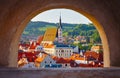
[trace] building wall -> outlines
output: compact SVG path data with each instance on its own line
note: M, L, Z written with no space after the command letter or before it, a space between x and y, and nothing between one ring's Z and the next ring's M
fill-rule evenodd
M47 65L56 64L56 63L51 57L47 55L44 60L40 63L40 67L43 67L44 69L45 65Z
M51 55L55 55L55 48L44 48L44 51L49 54Z
M103 53L103 50L102 45L98 46L100 45L96 46L92 46L91 48L91 51L98 52L98 54L101 50Z
M60 57L69 58L73 53L73 49L72 48L68 48L65 47L61 48L57 48L55 49L56 53L55 52L56 56Z

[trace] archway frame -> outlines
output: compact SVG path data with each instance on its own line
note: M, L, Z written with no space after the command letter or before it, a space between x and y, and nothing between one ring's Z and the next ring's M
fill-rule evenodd
M110 53L108 42L106 35L106 34L103 27L99 22L94 16L95 15L90 14L84 10L80 8L81 7L75 5L75 6L72 5L68 3L60 3L52 4L53 3L49 4L48 5L37 8L31 11L29 11L28 15L23 18L23 21L22 19L16 29L14 36L13 35L12 40L10 44L10 48L9 61L9 65L7 66L12 67L16 67L17 65L16 66L17 60L17 58L18 46L17 48L19 40L22 33L24 29L28 23L32 18L38 14L47 10L61 8L71 9L78 12L82 14L90 20L92 21L99 33L102 41L104 52L104 67L110 67L110 55L109 51ZM14 58L12 58L10 57L14 54L12 53L15 53L13 57L14 57ZM14 59L15 58L16 58L16 60Z

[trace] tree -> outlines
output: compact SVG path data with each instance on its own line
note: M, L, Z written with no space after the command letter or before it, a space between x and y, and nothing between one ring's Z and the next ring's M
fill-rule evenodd
M97 30L96 30L92 36L93 39L95 43L101 43L101 39Z

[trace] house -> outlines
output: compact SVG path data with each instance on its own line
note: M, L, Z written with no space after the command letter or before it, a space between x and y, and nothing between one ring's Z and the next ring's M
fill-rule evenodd
M71 65L72 60L67 58L58 58L60 59L56 60L56 63L62 65L62 68L70 68L71 67L70 63Z
M63 44L56 44L55 47L55 54L57 57L68 58L73 54L73 47L69 45Z
M34 62L28 62L28 63L21 67L22 68L36 68Z
M92 51L88 51L84 53L84 57L85 56L87 61L89 62L87 63L91 63L94 62L99 61L99 57L100 59L99 55L100 57L99 53L97 53Z
M87 61L85 57L78 57L80 58L76 58L75 61L77 64L87 64Z
M51 44L47 44L46 42L46 46L44 43L44 48L43 49L45 53L46 51L46 53L51 55L55 55L55 45Z
M77 64L87 64L87 61L85 56L82 56L78 54L74 54L69 58L73 60L75 60L73 61Z
M65 44L60 43L62 44L58 43L53 43L55 44L46 44L46 47L45 45L43 49L44 51L45 52L51 55L59 57L69 58L73 53L73 47Z
M27 58L24 57L22 58L18 61L18 67L22 68L24 65L28 64Z
M96 53L103 52L103 48L102 45L94 45L91 47L91 51L98 52Z
M29 52L21 52L23 53L18 53L18 67L23 68L36 68L34 62L36 58L37 58L35 53Z
M38 68L40 67L41 68L51 67L51 66L56 64L56 61L52 59L53 58L49 55L44 53L41 53L39 57L34 61L37 63L35 63Z
M74 53L79 53L79 47L77 45L73 50Z
M23 43L19 44L19 52L22 52L20 51L24 52L28 51L28 49L30 45L29 43Z
M87 41L87 40L86 36L78 36L74 39L80 43L86 43Z
M29 46L28 51L33 52L34 52L37 45L36 41L31 41L30 44L30 48Z
M56 60L55 62L48 54L40 64L40 67L44 67L43 68L47 66L48 64L48 66L55 65L56 64Z

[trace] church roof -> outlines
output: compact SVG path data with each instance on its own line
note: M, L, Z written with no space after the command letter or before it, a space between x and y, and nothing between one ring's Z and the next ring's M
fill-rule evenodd
M57 29L58 28L47 28L47 29L44 35L43 40L44 41L54 41L56 37Z
M62 28L61 17L60 15L59 22L58 28Z
M43 47L45 48L54 48L54 45L53 44L49 44L45 46Z
M56 47L63 47L66 48L64 47L69 48L74 48L71 46L66 44L60 43L56 43L53 45L56 45Z

